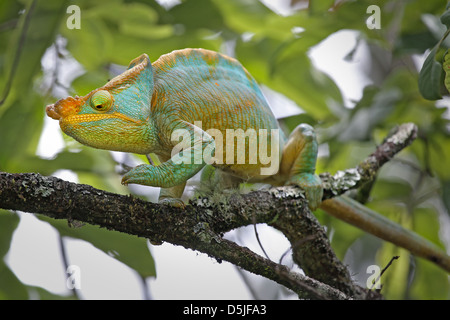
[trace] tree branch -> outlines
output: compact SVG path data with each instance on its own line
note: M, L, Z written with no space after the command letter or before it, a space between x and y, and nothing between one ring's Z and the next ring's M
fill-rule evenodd
M355 168L339 171L333 176L328 173L322 173L320 176L324 184L324 195L323 200L331 198L342 194L350 190L359 188L368 183L373 181L378 171L383 165L389 161L398 153L413 142L417 136L418 130L415 124L411 123L405 123L395 128L377 149Z
M219 261L226 260L246 270L275 281L296 292L301 298L324 299L348 299L350 296L328 285L308 277L293 273L283 266L266 259L245 248L223 238L222 235L226 228L220 225L218 217L220 216L219 207L214 208L191 205L184 210L152 203L130 196L121 195L96 189L88 185L76 184L53 177L47 177L32 173L13 174L0 172L0 208L43 214L56 219L73 219L111 229L147 238L159 242L164 241L205 253ZM243 202L252 202L255 197L272 196L265 192L256 192L248 195L243 195L241 200L233 202L233 209L241 213L232 217L228 226L238 226L237 221L241 221L240 225L247 225L253 222L245 217L248 212L236 209ZM272 221L277 213L272 210L263 214L258 214L258 220Z
M135 197L116 194L96 189L90 186L72 183L53 177L46 177L32 173L13 174L0 172L0 208L43 214L58 219L73 219L150 239L157 242L164 241L205 253L219 261L225 260L249 271L273 280L296 292L301 298L330 299L367 298L365 290L354 284L345 266L336 258L323 229L309 210L306 201L298 188L292 187L273 188L268 191L255 191L244 195L236 194L230 196L225 202L215 203L209 199L199 198L183 209L165 206L144 201ZM404 124L355 169L346 171L333 176L321 175L325 182L325 193L327 198L340 194L352 188L356 188L373 179L378 169L398 152L411 143L417 134L417 128L411 124ZM233 229L256 223L266 223L280 230L291 241L294 261L305 271L307 277L292 272L286 267L264 258L247 249L223 238L224 233Z

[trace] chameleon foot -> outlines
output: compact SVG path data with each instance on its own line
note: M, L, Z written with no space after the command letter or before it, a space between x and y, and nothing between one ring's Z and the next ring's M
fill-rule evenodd
M317 209L320 205L322 201L323 192L322 183L321 179L317 175L309 173L303 173L292 176L286 184L289 185L294 185L298 186L304 190L306 198L307 199L309 208L313 211Z
M158 203L161 204L170 206L184 209L186 206L186 205L181 199L177 198L165 198L159 200Z
M122 184L125 185L132 184L151 185L151 174L149 174L149 168L153 167L154 166L146 165L138 165L130 170L123 176L122 180Z

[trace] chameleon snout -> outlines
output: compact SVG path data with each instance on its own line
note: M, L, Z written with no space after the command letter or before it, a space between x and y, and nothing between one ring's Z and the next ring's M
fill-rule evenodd
M46 106L46 112L47 116L48 116L53 119L58 120L61 118L60 114L56 111L55 104L51 104Z
M80 110L80 106L84 103L80 97L67 97L69 98L62 99L53 104L46 106L46 114L53 119L58 120L66 117L70 115L77 114Z

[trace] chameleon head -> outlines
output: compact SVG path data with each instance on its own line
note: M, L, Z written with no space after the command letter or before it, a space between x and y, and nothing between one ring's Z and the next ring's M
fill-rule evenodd
M102 87L94 90L83 97L68 97L60 100L53 104L46 107L46 112L49 117L59 121L62 131L83 144L93 147L103 149L147 154L151 145L150 136L151 126L149 122L150 114L150 105L153 88L153 76L151 63L147 55L143 54L131 62L128 70L114 78Z

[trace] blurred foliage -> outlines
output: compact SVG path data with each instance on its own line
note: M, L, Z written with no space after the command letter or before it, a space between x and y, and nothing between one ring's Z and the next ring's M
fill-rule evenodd
M43 157L36 154L44 125L44 106L69 94L84 95L118 73L134 58L146 51L154 62L161 54L185 47L201 47L234 55L260 83L290 99L302 109L305 113L280 120L288 132L302 120L316 127L325 152L319 160L318 171L334 172L354 166L374 149L394 126L406 122L415 122L419 128L419 139L384 167L370 191L367 205L443 247L448 246L449 237L450 183L450 147L448 116L448 93L445 89L444 54L449 45L446 36L449 18L445 0L380 0L375 2L381 8L381 29L369 29L365 23L370 14L365 11L374 1L345 1L291 0L288 14L278 14L258 0L193 0L177 1L165 6L155 1L107 0L42 1L22 0L2 0L0 4L0 158L0 170L10 172L39 172L48 176L63 168L76 173L80 182L115 192L129 192L120 185L114 158L109 152L87 148L67 139L61 151L49 157ZM383 268L394 255L400 255L382 278L382 293L389 299L450 299L450 287L447 274L430 263L412 256L406 252L365 234L360 231L319 211L316 216L326 226L337 255L346 262L361 284L365 285L367 265L376 264ZM339 85L328 74L327 70L319 70L310 59L310 50L341 30L354 30L357 35L355 47L349 51L345 61L353 63L358 51L365 49L362 74L371 83L363 89L361 97L350 106L345 103ZM117 259L135 270L142 277L155 276L154 264L145 240L92 227L72 229L59 221L43 219L54 226L60 235L84 239L107 253L114 252ZM33 288L21 283L2 260L0 266L0 299L27 298L31 289L44 299L59 298L40 288ZM0 211L0 256L4 257L9 249L11 238L19 219L15 214ZM73 3L81 8L81 29L68 29L66 22L70 15L66 10ZM428 54L419 81L420 58ZM79 63L78 70L66 70L75 62Z

